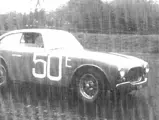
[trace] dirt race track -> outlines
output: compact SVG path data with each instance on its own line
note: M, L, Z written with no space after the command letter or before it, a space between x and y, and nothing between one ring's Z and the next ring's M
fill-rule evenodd
M113 101L108 101L102 100L101 104L88 104L82 103L72 97L67 91L51 88L48 89L48 86L38 86L25 84L17 85L13 85L9 90L3 89L1 90L0 105L0 120L22 120L20 119L27 120L67 120L90 120L88 119L103 120L159 120L159 54L147 54L125 53L127 54L139 57L149 62L150 66L150 71L149 78L148 87L143 88L139 91L135 92L135 96L127 96L121 100L117 102L118 101L111 102Z

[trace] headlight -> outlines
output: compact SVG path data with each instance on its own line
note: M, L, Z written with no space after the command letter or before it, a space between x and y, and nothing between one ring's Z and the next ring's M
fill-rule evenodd
M149 68L147 68L145 70L147 74L149 72Z
M149 67L148 63L144 65L145 71L147 74L149 71Z
M125 71L124 70L120 70L119 73L120 73L120 77L123 78L125 75Z

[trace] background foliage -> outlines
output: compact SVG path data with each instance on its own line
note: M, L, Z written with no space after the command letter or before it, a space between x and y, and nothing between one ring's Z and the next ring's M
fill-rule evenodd
M5 30L9 30L25 28L29 27L52 28L63 29L68 30L73 32L106 33L110 33L139 34L152 34L159 33L159 5L151 0L114 0L111 2L103 2L100 0L70 0L66 5L59 8L54 11L47 12L43 9L39 9L36 7L34 12L30 12L29 14L24 14L13 12L1 15L0 16L0 29L1 31Z

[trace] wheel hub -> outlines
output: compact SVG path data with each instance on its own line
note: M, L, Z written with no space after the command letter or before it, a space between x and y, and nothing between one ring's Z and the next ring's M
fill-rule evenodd
M86 74L82 76L80 80L80 85L79 86L80 92L84 97L88 99L92 99L95 98L95 97L97 94L99 90L98 87L98 80L91 74Z

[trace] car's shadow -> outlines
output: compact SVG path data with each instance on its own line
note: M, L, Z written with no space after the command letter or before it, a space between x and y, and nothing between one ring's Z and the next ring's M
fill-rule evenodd
M149 118L149 114L148 107L146 99L142 96L140 95L136 96L128 95L123 97L123 98L116 100L108 100L105 96L100 102L94 103L90 103L90 104L83 102L72 95L74 94L64 88L53 87L44 85L40 85L25 83L21 83L23 84L14 84L8 89L1 89L1 94L3 98L3 100L7 100L9 97L7 96L12 96L13 103L14 103L22 104L26 107L30 107L35 108L39 107L39 104L42 107L44 112L46 112L46 110L51 111L51 113L55 113L57 114L51 117L65 117L64 119L68 118L69 119L77 118L77 117L85 119L110 119L121 120L126 119L128 120L133 118L136 120L144 119ZM15 104L15 108L16 108L16 104Z

